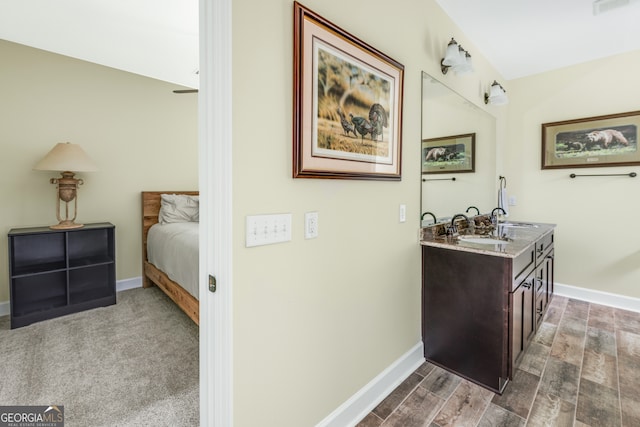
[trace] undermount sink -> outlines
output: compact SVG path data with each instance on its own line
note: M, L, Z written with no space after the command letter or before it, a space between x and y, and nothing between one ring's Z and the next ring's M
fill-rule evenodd
M458 240L461 242L492 245L499 244L508 244L509 241L491 237L473 236L458 236Z
M504 223L499 223L499 225L504 227L521 228L536 228L539 226L538 225L530 223L510 222L502 222Z

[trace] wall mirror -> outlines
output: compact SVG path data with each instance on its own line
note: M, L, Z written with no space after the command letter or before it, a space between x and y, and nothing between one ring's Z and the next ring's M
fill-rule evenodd
M427 142L420 143L421 171L421 217L424 212L432 212L440 221L444 221L458 213L465 213L470 206L475 206L482 214L489 213L496 206L497 194L496 157L496 118L449 88L433 77L423 72L422 87L422 140ZM474 149L461 153L454 147L461 146L455 138L474 134ZM474 157L475 168L455 168L450 165L464 161L466 155L467 163L470 155ZM432 141L440 139L448 141L447 147L440 147ZM432 216L426 215L421 225L427 225L433 222ZM476 215L475 209L471 209L468 214ZM429 152L434 149L441 150Z

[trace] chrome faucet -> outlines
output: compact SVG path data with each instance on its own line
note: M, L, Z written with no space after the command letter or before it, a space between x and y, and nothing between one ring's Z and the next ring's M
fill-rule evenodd
M424 212L421 216L421 221L425 219L423 218L427 215L431 215L431 216L433 219L433 223L436 224L437 222L436 216L431 212Z
M467 224L471 225L471 220L465 215L460 213L455 215L451 218L451 222L447 230L447 234L455 235L458 231L457 227L455 223L455 220L460 217L464 218L467 222Z
M496 226L498 222L497 214L496 216L495 212L497 211L501 211L503 215L506 215L506 211L502 208L501 207L497 207L493 209L491 213L491 221L492 225Z
M471 209L475 209L477 213L477 215L480 215L480 212L478 208L474 206L471 206L467 208L466 212L469 213L470 208Z

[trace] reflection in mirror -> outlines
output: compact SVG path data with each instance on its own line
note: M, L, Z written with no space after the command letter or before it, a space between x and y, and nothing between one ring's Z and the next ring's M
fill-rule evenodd
M428 160L421 143L420 154L422 167L421 204L421 221L423 226L433 223L432 215L423 213L432 212L439 222L444 221L459 213L475 215L477 210L483 214L489 213L496 205L496 118L456 93L428 74L423 73L422 90L422 141L475 134L475 148L462 154L456 152L441 156L434 162L432 155ZM456 160L460 163L466 155L466 161L470 160L468 156L474 156L475 170L471 171L467 168L457 168L446 164L447 160Z

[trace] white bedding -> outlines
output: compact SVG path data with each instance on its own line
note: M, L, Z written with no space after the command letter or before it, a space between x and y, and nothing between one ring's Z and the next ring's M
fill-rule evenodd
M148 261L164 272L172 280L180 285L192 295L198 299L199 251L199 222L178 222L180 223L156 224L149 229L147 240L147 249Z

